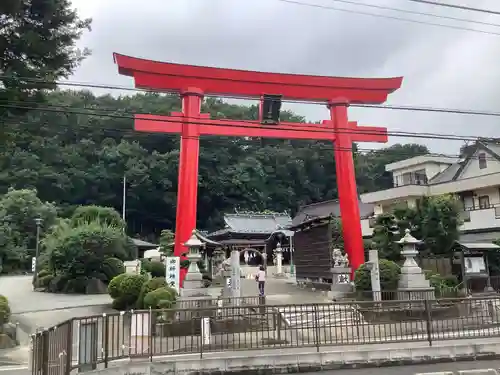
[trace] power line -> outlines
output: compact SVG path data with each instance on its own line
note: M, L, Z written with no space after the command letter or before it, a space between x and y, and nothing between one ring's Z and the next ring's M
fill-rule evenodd
M317 4L313 4L292 0L275 0L280 2L302 6L331 10L344 12L363 15L374 17L396 20L400 21L426 25L446 28L464 31L467 31L480 33L494 35L500 35L500 33L490 31L474 29L470 28L429 22L393 16L372 13L361 11L352 10Z
M467 136L462 136L450 134L428 133L393 131L381 132L364 130L362 126L359 129L343 128L333 131L334 133L345 134L387 135L410 138L436 139L447 140L472 141L476 141L480 139L479 137ZM25 110L36 110L46 112L52 112L66 114L72 114L92 116L98 116L112 118L128 119L135 120L134 114L98 113L96 109L89 111L76 110L67 108L63 109L57 106L51 107L40 107L6 104L0 103L0 108L5 108ZM315 124L300 125L311 132L322 134L331 134L332 130L328 129L321 125ZM240 125L234 127L243 128L255 129L251 124L255 124L255 121L245 120L219 119L217 121L227 122L229 127L233 121L248 123L248 126ZM191 123L201 125L225 126L222 124L214 124L201 119L199 120L190 120ZM179 123L183 123L182 116L169 116L168 122ZM277 126L269 125L260 125L260 129L271 130L275 130ZM142 119L146 121L159 122L165 122L165 120L159 119ZM293 131L301 132L301 129L289 129ZM149 115L143 113L141 115Z
M401 150L395 150L388 148L382 148L378 149L374 148L368 148L356 147L356 149L344 147L339 147L334 144L323 145L325 144L322 142L330 142L321 140L314 144L321 151L333 151L337 150L343 152L369 153L382 151L387 154L412 157L419 156L425 156L437 158L445 157L459 159L464 155L456 154L432 153L422 153L418 156L413 152L405 152ZM169 133L158 133L154 132L150 133L146 132L139 132L132 129L107 128L96 128L96 126L89 124L78 124L78 128L99 131L103 134L103 138L105 138L109 135L118 136L129 136L135 138L158 136L177 136L177 134ZM25 121L17 121L15 122L3 122L3 124L22 125L33 125L33 123ZM52 123L49 119L44 122L36 124L39 129L41 125L48 125ZM498 159L494 157L487 155L485 159L494 161ZM470 155L468 159L478 160L479 156ZM64 131L56 133L56 135L65 135ZM68 133L74 134L74 130L68 129ZM488 141L488 139L475 139L481 141ZM198 139L194 137L187 137L187 139ZM260 137L248 137L249 139L258 138ZM97 117L101 115L93 115ZM234 137L237 138L244 138L242 137Z
M466 6L451 4L432 1L426 0L406 0L408 1L425 4L434 5L438 6L451 8L463 10L470 11L485 13L497 15L500 15L500 11L496 11L488 9L479 8L475 8Z
M404 13L425 16L437 18L453 20L456 21L472 23L496 27L500 27L500 24L480 21L463 18L454 17L450 16L439 15L434 13L430 13L415 11L410 10L379 5L362 3L354 1L346 0L330 0L339 3L344 3L359 6L367 7L377 9L387 10Z
M71 81L50 81L39 78L21 77L14 77L6 75L0 75L0 79L10 79L42 84L53 84L61 86L85 88L97 88L113 90L120 90L136 92L142 92L159 94L160 93L178 97L179 93L175 91L165 91L159 92L154 90L107 84L91 83ZM361 104L350 104L350 107L382 109L408 111L433 112L468 115L487 116L500 117L500 112L475 110L432 107L404 105L383 105ZM321 105L327 105L327 102L321 101L312 101L285 99L281 101L287 103ZM225 95L221 98L234 99L249 100L249 98L244 96ZM220 98L222 97L217 95L204 95L208 98Z

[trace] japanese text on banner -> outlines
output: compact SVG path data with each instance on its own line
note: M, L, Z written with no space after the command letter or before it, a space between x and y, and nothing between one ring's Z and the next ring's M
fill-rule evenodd
M179 295L180 291L180 257L166 257L166 277L167 285L175 290Z

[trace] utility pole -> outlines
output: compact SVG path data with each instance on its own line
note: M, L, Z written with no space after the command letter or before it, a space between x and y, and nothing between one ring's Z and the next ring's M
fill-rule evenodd
M122 219L124 223L124 233L126 230L126 181L126 175L125 172L123 176L122 191Z
M35 289L37 278L38 268L38 264L40 248L40 231L43 220L41 218L37 218L35 219L36 229L36 235L35 254L35 258L33 268L33 286Z

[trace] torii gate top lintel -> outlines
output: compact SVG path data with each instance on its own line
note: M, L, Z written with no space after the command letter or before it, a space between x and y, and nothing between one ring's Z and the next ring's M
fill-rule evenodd
M237 95L242 97L259 99L263 94L276 95L282 95L283 99L310 101L325 101L325 104L333 99L341 97L352 103L380 104L386 101L388 95L398 89L402 83L402 77L386 78L350 78L262 72L198 66L161 62L127 56L114 53L114 59L119 69L120 74L134 77L136 87L158 90L168 90L181 92L190 87L195 87L200 90L206 95L231 96Z

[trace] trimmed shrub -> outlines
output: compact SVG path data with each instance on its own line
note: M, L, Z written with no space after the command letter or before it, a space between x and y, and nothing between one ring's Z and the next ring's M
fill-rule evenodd
M175 303L176 299L176 292L171 288L163 287L152 291L146 294L144 298L144 308L161 309L165 309L173 307Z
M147 276L142 275L124 274L116 276L111 282L112 286L112 293L116 296L114 299L114 305L122 306L123 309L135 308L143 285L147 280ZM121 278L116 281L114 281L118 278ZM116 282L119 285L115 285ZM108 286L108 291L110 290Z
M168 286L164 277L154 277L143 284L139 297L137 301L137 307L140 308L145 308L144 303L144 299L146 295L152 291L156 290L160 288L165 288Z
M379 261L380 283L382 291L392 291L397 289L399 278L400 273L400 269L399 265L392 261L384 259L380 259ZM356 271L354 281L357 291L371 291L371 276L369 271L363 263Z
M121 281L129 275L124 273L114 277L110 282L108 286L108 292L110 296L112 299L116 299L120 297L121 295Z
M1 295L0 296L0 326L3 326L4 324L9 322L11 314L11 311L9 305L8 300L5 296Z
M117 258L110 257L103 260L101 271L105 276L105 280L102 281L110 282L115 276L125 273L125 267L123 261Z
M166 265L161 262L157 261L146 261L142 263L142 266L146 272L149 272L153 278L158 277L165 277L166 275L166 271L165 266Z

